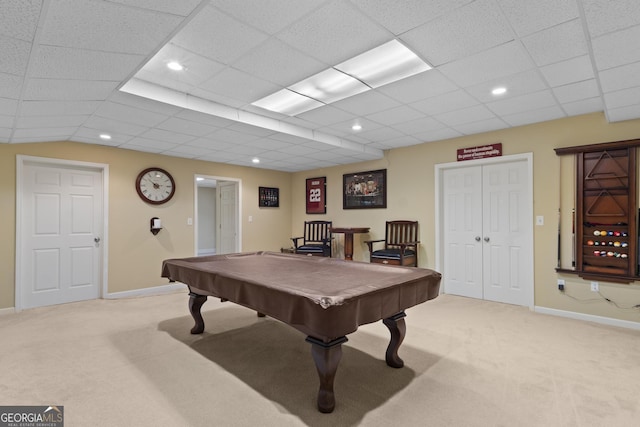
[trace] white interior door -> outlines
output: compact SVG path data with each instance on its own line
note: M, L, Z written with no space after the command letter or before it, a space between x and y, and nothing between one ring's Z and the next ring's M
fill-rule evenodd
M442 268L444 289L445 293L520 305L533 305L533 277L532 192L530 178L530 164L528 158L514 161L476 162L467 166L458 164L442 169L440 194L442 241L440 250L443 257Z
M218 191L217 216L218 225L217 242L217 254L235 253L239 251L238 238L239 234L238 229L238 182L222 182L218 181Z
M483 266L482 215L482 170L480 166L463 168L450 169L444 170L443 181L445 195L444 200L444 245L445 261L443 281L444 287L447 293L483 299Z
M91 168L61 165L45 165L26 161L22 169L21 217L20 230L21 247L18 263L20 281L17 285L21 296L21 309L99 298L101 289L102 263L101 243L103 226L103 184L101 171Z
M483 206L482 214L483 222L483 285L484 299L520 305L528 305L528 294L533 285L532 263L531 218L532 218L526 162L499 163L483 166L482 186Z

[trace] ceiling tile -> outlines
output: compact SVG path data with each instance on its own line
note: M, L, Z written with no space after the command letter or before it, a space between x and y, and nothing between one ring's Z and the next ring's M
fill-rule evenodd
M366 118L380 124L389 126L423 117L425 115L408 106L401 106L366 116Z
M464 90L479 101L484 103L535 92L548 88L547 84L542 78L539 72L535 69L531 69L523 72L503 77L485 82L469 87ZM504 87L508 90L505 94L497 96L492 94L492 90L498 87Z
M599 70L603 70L640 61L640 43L637 41L640 40L640 24L633 27L613 33L607 34L592 40L593 49L593 53L596 65Z
M135 124L143 126L156 126L168 118L166 115L160 114L154 112L142 110L134 107L112 102L105 102L96 112L95 114L101 117L121 121L127 123Z
M242 133L228 129L229 128L224 128L216 131L207 136L208 139L235 144L241 144L245 142L253 141L260 138L254 135Z
M336 107L353 114L360 116L363 116L402 105L400 103L380 93L375 90L371 90L346 99L340 100L332 105Z
M21 108L20 110L21 116L48 116L53 114L64 115L90 115L102 104L98 101L25 101L21 103Z
M393 35L376 24L363 14L356 10L347 2L337 0L330 2L309 14L285 29L277 35L279 39L327 64L336 65L350 58L380 45L392 39Z
M25 74L29 57L31 46L29 42L3 36L0 36L0 57L3 59L0 62L0 72L21 76Z
M501 118L512 126L518 126L557 119L565 117L567 116L560 107L556 106L549 107L537 110L506 115Z
M579 56L589 54L582 24L579 19L575 19L559 25L539 32L526 37L521 40L537 65L542 66Z
M509 127L502 119L496 118L491 118L486 120L482 120L477 122L468 123L456 125L455 129L460 132L467 135L493 131Z
M253 50L233 63L234 68L237 68L250 74L254 74L256 70L260 70L259 74L260 78L277 84L286 87L298 82L301 76L308 77L314 75L330 66L336 64L324 64L275 38L270 38L256 49ZM282 66L284 64L295 64L295 67Z
M469 107L480 104L479 102L463 90L458 90L453 92L440 95L411 104L413 108L422 112L428 115L434 115Z
M560 103L566 103L578 101L582 99L587 99L599 96L600 92L597 83L594 79L588 80L557 87L552 90L554 94Z
M183 144L196 138L194 136L165 130L161 129L150 129L139 136L142 138L167 142L175 144Z
M562 107L566 113L572 116L597 112L603 111L604 107L603 103L600 97L571 102L562 104Z
M100 117L93 115L82 126L88 130L93 130L94 134L105 132L113 135L117 133L132 136L139 135L148 129L148 127L119 121L111 119Z
M487 120L495 118L495 115L488 108L483 105L478 105L471 107L462 109L441 114L435 115L435 119L449 126L455 126L468 123L477 122L483 120Z
M433 0L426 2L423 0L405 0L401 1L393 0L352 0L362 11L390 30L394 34L399 35L405 32L421 25L464 5L472 2L472 0Z
M296 117L306 120L319 126L326 126L354 119L355 115L330 105L328 105L300 114Z
M575 0L498 0L502 10L507 17L517 34L521 37L579 17L579 11Z
M227 65L240 57L253 48L264 42L268 36L240 22L212 7L206 7L172 39L172 43L185 48L193 52Z
M59 79L99 80L122 81L135 70L144 58L138 55L124 54L49 46L41 46L36 53L30 72L32 77L37 77Z
M454 10L421 26L404 33L401 38L409 47L423 57L433 66L438 66L492 47L505 43L514 39L514 35L509 25L494 0L478 0L467 5Z
M242 1L232 0L214 0L212 4L224 12L245 23L269 34L274 34L285 28L325 2L322 0L307 0L302 2L298 0L246 0Z
M144 147L154 151L154 152L158 152L175 148L178 144L170 142L154 139L150 139L139 137L135 137L123 145L126 147L132 146L140 147Z
M605 103L608 110L611 109L615 109L623 107L626 107L638 104L638 100L640 99L640 87L635 87L613 92L606 93L604 96Z
M178 16L125 6L106 1L67 0L58 2L54 7L48 8L48 17L40 35L40 43L61 47L67 47L109 52L140 54L146 55L149 51L154 49L182 22L183 18Z
M16 100L4 98L0 98L0 114L5 115L11 116L15 116L18 107L18 103Z
M41 11L43 0L3 0L1 5L2 11L0 15L0 37L5 36L26 41L32 41L35 35L39 18Z
M609 120L613 122L620 121L631 120L640 117L640 104L635 103L635 105L608 110L607 116Z
M444 127L443 124L430 117L424 117L419 119L396 124L392 126L392 128L404 134L409 135L415 135Z
M14 129L13 138L16 142L22 139L24 143L29 138L40 138L40 140L57 141L68 139L75 131L77 127L57 127L53 128L42 128L20 129Z
M135 7L141 8L183 16L187 16L201 3L208 3L208 1L198 0L182 0L178 1L172 0L109 0L110 2L123 4Z
M198 137L211 133L219 129L218 127L208 125L175 117L171 117L158 125L158 128L166 131L175 132L187 135L197 136Z
M420 134L413 135L417 138L424 142L430 142L443 140L460 137L464 135L454 129L446 127L442 128Z
M536 110L556 105L556 101L551 90L545 90L537 92L509 98L492 102L486 104L488 108L496 114L500 116Z
M543 75L551 87L556 87L581 81L593 79L594 75L589 57L586 55L543 67L540 69Z
M604 92L614 91L617 90L640 85L640 62L605 70L599 73L600 83Z
M435 68L378 88L377 91L390 97L400 102L409 104L424 99L456 90L459 88L440 73Z
M440 71L446 75L455 83L463 87L470 86L498 78L522 72L534 68L530 58L522 46L519 42L510 42L479 53L444 65L440 67Z
M591 0L581 0L583 7L587 25L590 33L593 38L598 37L604 34L622 29L635 25L640 21L640 3L636 0L619 0L613 1Z
M402 133L397 130L390 127L382 127L377 129L361 132L359 136L364 139L371 142L380 142L385 140L390 139L398 138L404 136Z
M18 99L20 96L22 88L23 78L20 76L13 75L4 73L0 73L0 93L2 97L7 98Z
M115 81L96 81L86 80L82 81L62 79L37 79L31 78L26 82L23 96L23 100L44 101L48 100L57 101L89 100L90 101L105 100L109 95L117 86L119 82Z
M201 86L204 90L233 99L244 102L250 103L279 90L280 87L254 76L232 68L227 68L219 73L213 78L203 83Z
M101 131L87 127L80 127L75 133L72 138L72 140L82 142L113 146L118 146L127 142L133 138L133 136L118 132L109 131L108 134L112 136L111 140L104 140L99 137L100 134L107 130Z
M157 84L175 89L179 89L196 86L223 70L225 66L215 61L196 54L172 43L166 45L148 62L144 66L140 71L139 77ZM168 68L167 64L172 61L178 61L185 69L181 71L174 71Z
M37 116L19 117L16 121L15 127L19 129L38 128L76 127L80 126L88 119L89 115L53 115L51 116Z

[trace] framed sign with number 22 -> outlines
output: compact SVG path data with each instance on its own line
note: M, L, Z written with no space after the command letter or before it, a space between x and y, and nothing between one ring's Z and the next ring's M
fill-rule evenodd
M326 177L320 177L318 178L310 178L306 180L306 214L326 214Z

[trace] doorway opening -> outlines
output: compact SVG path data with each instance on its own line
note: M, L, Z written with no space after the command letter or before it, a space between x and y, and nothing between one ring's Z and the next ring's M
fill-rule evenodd
M194 188L194 209L195 214L194 229L195 255L200 256L241 252L241 208L240 204L241 196L241 179L204 175L195 175Z

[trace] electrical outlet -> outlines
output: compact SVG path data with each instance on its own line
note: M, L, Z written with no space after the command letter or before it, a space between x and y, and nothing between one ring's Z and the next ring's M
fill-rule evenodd
M591 291L594 292L598 292L599 290L599 283L596 281L592 281L591 284Z
M563 279L559 279L557 280L558 290L563 291L565 290L565 280Z

